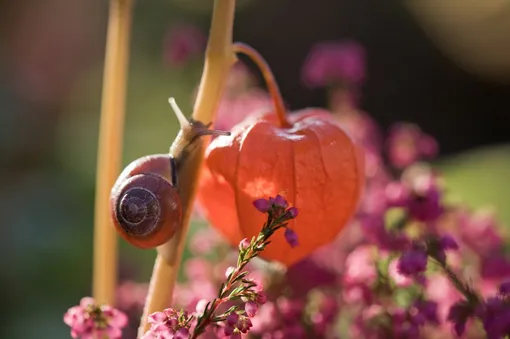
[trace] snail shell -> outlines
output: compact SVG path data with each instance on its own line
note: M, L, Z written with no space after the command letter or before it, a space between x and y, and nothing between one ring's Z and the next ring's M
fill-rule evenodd
M137 247L146 249L159 246L167 242L175 233L181 225L182 213L181 201L176 188L176 176L175 163L169 154L158 154L143 157L136 160L126 167L117 180L112 190L110 201L113 221L116 229L125 240Z

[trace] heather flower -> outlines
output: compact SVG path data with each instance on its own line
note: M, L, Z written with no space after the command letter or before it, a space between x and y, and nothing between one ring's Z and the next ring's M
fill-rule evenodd
M253 318L257 312L258 308L258 304L252 301L248 301L245 305L245 311L248 316L248 317Z
M196 231L191 238L189 244L190 251L195 255L202 255L208 253L214 249L220 242L220 238L218 233L214 229L207 227L209 228L204 228Z
M402 274L408 276L420 275L420 274L424 273L427 267L427 260L428 262L427 254L424 250L416 247L415 247L403 253L399 260L398 265L398 271Z
M269 198L269 200L273 205L277 207L286 208L288 207L288 203L282 196L278 194L275 198Z
M239 247L239 249L242 250L246 250L250 245L250 240L249 240L246 238L245 238L240 242Z
M173 339L188 339L190 335L189 330L186 328L181 328L177 331L176 331L173 337Z
M443 207L441 203L441 194L433 176L429 174L421 174L411 179L412 181L412 195L408 203L408 209L410 216L419 221L427 222L436 220L443 212Z
M503 282L500 286L499 291L502 295L506 295L510 296L510 280Z
M376 280L377 276L376 264L374 254L374 250L371 246L365 245L367 246L360 246L350 253L346 260L346 265L345 274L343 278L344 282L348 285L358 284L362 283L370 286Z
M437 324L439 323L438 312L437 314L438 309L438 305L437 303L433 301L423 300L417 300L413 305L417 310L418 311L417 316L420 316L423 320L424 324L426 322L433 324Z
M473 213L470 213L464 209L458 208L456 213L458 228L460 232L461 240L473 250L479 253L483 253L501 247L503 243L503 240L497 229L497 223L494 214L489 210L480 210Z
M466 323L468 319L474 315L474 310L469 304L464 301L460 301L452 305L449 312L448 317L448 321L452 322L454 331L458 336L462 336L465 331Z
M358 85L364 81L365 77L365 53L362 46L354 42L346 42L342 43L332 42L325 42L314 46L303 66L302 73L302 77L305 84L310 87L325 87L340 82L346 82Z
M388 206L393 207L406 207L408 204L410 196L410 193L408 188L400 182L391 182L386 186L385 191L385 196Z
M197 26L183 24L172 28L169 32L165 40L164 51L164 59L174 66L181 66L187 62L190 59L201 54L205 47L206 38L202 31Z
M107 305L100 306L96 304L93 298L85 297L80 300L80 305L71 308L64 314L64 322L71 327L71 336L74 338L89 339L106 336L110 339L120 339L122 334L122 330L127 324L128 319L126 315L118 310Z
M443 264L446 262L446 251L454 250L458 250L458 245L454 238L450 235L446 234L438 238L430 237L427 242L427 250L428 254L439 262Z
M280 325L279 312L275 303L271 302L267 302L259 307L257 315L252 320L253 326L251 330L252 333L259 335L263 333L275 331Z
M510 300L500 295L495 297L489 298L487 300L478 310L477 314L482 320L488 339L500 339L504 338L508 335L510 335Z
M286 338L305 339L307 338L307 334L305 330L301 324L297 322L292 322L294 323L287 324L284 326L282 330L275 333L275 337L280 338Z
M400 273L398 269L398 260L392 260L388 267L388 274L393 280L398 287L406 287L412 284L413 280L407 276Z
M279 297L277 300L277 305L281 315L284 319L288 322L296 321L302 317L303 311L305 307L305 301L298 299L293 299L285 297Z
M450 235L443 235L439 240L439 248L443 251L452 250L456 250L459 248L457 243L454 238Z
M258 291L255 296L256 299L255 299L258 304L261 305L265 304L267 302L267 298L266 294L262 291Z
M367 238L373 243L377 245L380 249L388 251L400 251L404 250L408 247L409 241L408 237L401 232L390 231L386 227L383 215L366 215L359 218L359 220Z
M270 201L268 199L264 199L262 198L254 201L253 204L257 210L263 213L267 213L270 209L272 205Z
M434 158L437 154L437 142L430 136L422 132L420 128L413 124L404 123L394 124L390 130L387 142L388 154L390 162L397 168L404 168L423 158Z
M150 328L141 339L166 339L168 338L179 339L189 338L189 329L192 318L189 316L187 311L177 311L171 307L160 312L156 312L150 315L149 314L148 323L150 324Z
M243 315L240 315L236 313L231 313L227 318L225 323L224 332L225 336L230 336L233 338L239 337L241 333L246 334L252 326L251 320L247 317Z
M289 204L288 204L287 200L280 195L276 195L274 198L272 197L265 199L264 198L256 199L253 203L256 209L262 213L268 213L271 219L281 219L282 222L295 218L298 214L297 208L293 207L288 208ZM294 232L289 230L288 236L293 239L294 235L289 232Z
M321 265L324 261L320 255L323 254L325 258L330 261L328 264L338 267L339 261L335 256L340 252L336 247L329 248L329 246L323 248L323 253L315 253L312 257L306 258L288 268L285 273L285 281L288 287L292 289L293 292L299 295L306 295L310 290L318 288L323 288L327 286L334 286L337 280L337 273L331 269L324 267L326 265ZM306 279L302 279L302 277L306 277Z
M207 280L211 274L210 270L210 266L207 261L201 258L189 258L184 264L184 268L187 278L193 280Z
M365 284L358 284L351 286L347 286L343 291L343 299L347 304L351 304L364 303L368 305L374 302L375 297L374 293L371 288L372 287Z
M120 284L117 289L116 298L117 304L120 309L126 311L130 311L132 310L137 311L142 309L147 295L148 284L144 283L138 283L131 281L125 281Z
M481 253L480 274L484 279L498 279L505 278L510 276L510 260L498 251L491 251L490 253Z
M292 219L296 218L299 212L297 208L296 207L292 207L287 210L287 213L290 219Z
M296 232L295 232L289 228L285 228L284 235L286 240L289 244L291 247L295 247L299 245L299 240Z
M310 322L313 326L314 337L321 338L329 337L327 334L335 324L336 317L338 313L339 309L338 301L336 295L316 290L309 294L309 302L306 309L310 320L305 319L306 322Z

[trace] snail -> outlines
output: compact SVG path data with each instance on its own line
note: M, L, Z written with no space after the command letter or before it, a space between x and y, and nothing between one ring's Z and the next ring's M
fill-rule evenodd
M211 124L207 125L201 122L186 118L173 98L169 98L169 102L180 123L180 130L171 148L169 153L144 156L131 162L120 174L111 191L110 201L113 223L118 233L127 241L136 247L144 249L157 247L169 241L179 228L181 224L183 214L182 195L184 191L179 190L179 171L185 169L186 163L203 144L198 142L202 136L211 135L230 135L229 132L208 129Z

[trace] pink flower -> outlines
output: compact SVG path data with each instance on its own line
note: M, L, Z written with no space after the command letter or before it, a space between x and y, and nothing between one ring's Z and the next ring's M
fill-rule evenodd
M420 128L416 125L407 123L396 123L390 130L387 142L388 155L391 163L398 168L404 168L423 158L428 159L435 157L438 152L437 142L430 136L422 132Z
M257 316L252 319L253 326L252 331L255 334L260 334L267 331L271 331L275 330L278 326L279 321L278 312L275 303L269 302L259 307Z
M189 60L197 55L201 54L205 47L206 43L206 38L203 32L198 27L191 25L184 24L173 27L168 34L165 40L164 47L164 59L169 62L170 65L177 66L181 66Z
M413 280L410 278L404 275L399 272L397 267L398 265L398 260L393 260L390 264L388 268L389 273L388 271L389 276L393 279L396 285L400 287L406 287L412 284Z
M360 283L370 285L374 282L377 276L373 247L366 245L364 246L360 246L350 253L346 260L346 268L344 278L344 282L349 285L360 284Z
M190 325L188 313L185 311L177 311L171 307L160 312L156 312L148 316L148 323L151 325L150 328L141 339L185 339L189 338L189 327Z
M258 304L252 301L248 301L245 305L245 311L248 316L248 317L252 318L256 315L258 308Z
M285 228L284 235L285 238L288 243L291 247L295 247L299 245L299 240L298 236L296 232L289 228Z
M407 205L409 213L412 217L419 221L428 222L433 221L439 218L443 212L442 200L441 202L442 195L435 177L431 173L419 174L415 176L410 175L411 196Z
M503 245L503 240L498 231L498 226L494 215L491 211L481 210L471 214L468 211L459 209L457 213L457 221L462 240L475 252L482 253L498 248Z
M204 254L214 249L220 242L220 237L218 233L214 229L207 227L208 228L203 228L194 233L190 241L189 247L193 254L198 255Z
M404 185L400 182L391 182L386 186L385 193L386 198L389 206L396 207L404 207L408 204L409 198L409 189Z
M246 250L250 245L250 240L248 238L244 238L239 244L239 246L238 246L240 250Z
M461 298L461 294L453 287L447 277L440 275L435 275L430 278L426 287L426 293L429 300L437 301L438 305L438 314L440 321L444 322L448 315L450 307L458 300Z
M240 315L234 312L227 316L225 323L224 332L225 336L233 338L241 338L240 333L246 334L252 326L251 320L247 316Z
M428 259L427 255L424 250L418 248L414 248L404 252L402 256L399 258L397 268L399 273L408 276L413 276L422 274L426 270L427 266Z
M118 310L106 305L99 306L95 302L93 298L85 297L80 300L80 305L71 308L64 314L64 322L71 327L71 334L72 338L91 339L98 337L106 336L110 339L121 339L122 330L127 324L128 320L126 315Z
M190 258L185 262L184 266L187 278L191 280L207 280L211 276L212 272L211 272L209 263L205 260L201 258Z
M119 309L126 310L139 310L143 308L147 294L148 284L144 283L138 283L131 281L122 282L117 289L117 304Z
M346 81L357 85L362 83L365 78L365 52L362 46L355 42L326 42L315 45L309 54L303 66L302 73L302 78L305 84L309 87L324 87L330 85L334 82Z
M254 201L253 200L253 204L256 209L262 213L266 213L270 210L271 206L272 206L270 201L267 199L261 198Z
M290 299L286 297L280 297L277 301L277 305L280 311L280 313L285 320L285 321L290 322L299 319L302 315L305 305L304 301L297 299Z
M485 253L481 254L481 276L486 279L497 279L506 278L510 277L510 260L506 257L496 251L491 252L493 253Z

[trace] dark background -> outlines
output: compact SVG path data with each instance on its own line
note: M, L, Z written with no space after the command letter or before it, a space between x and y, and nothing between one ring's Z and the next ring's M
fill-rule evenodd
M371 113L374 118L385 127L397 120L413 121L438 139L442 154L450 154L478 146L509 141L510 85L486 80L461 68L442 53L426 35L419 25L398 1L356 0L358 1L315 0L312 7L308 1L281 0L276 2L260 0L250 10L242 13L237 17L235 38L252 44L263 54L273 69L284 96L293 109L309 106L325 106L327 93L319 90L311 91L302 85L299 78L299 70L311 47L319 40L354 39L366 47L368 78L363 89L362 108Z

